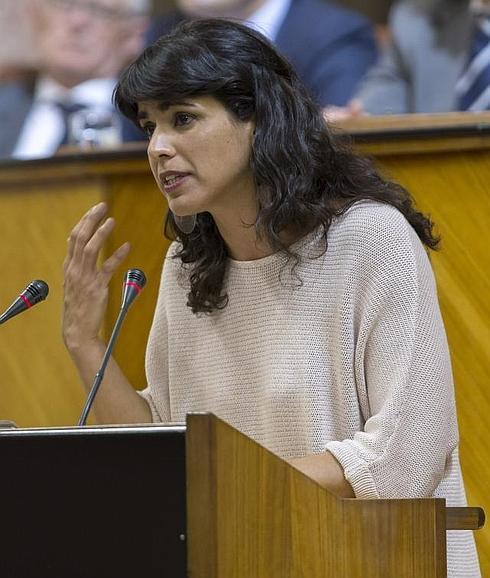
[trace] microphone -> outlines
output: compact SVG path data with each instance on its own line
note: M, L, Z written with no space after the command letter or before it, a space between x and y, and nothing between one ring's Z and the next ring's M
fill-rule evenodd
M110 338L99 370L96 375L77 425L81 426L85 425L89 413L95 397L103 379L106 367L108 363L122 324L131 304L139 294L146 284L146 278L144 272L138 269L129 269L126 274L123 283L123 290L121 308Z
M134 300L139 294L146 284L146 278L144 273L138 269L131 269L127 271L123 284L123 291L121 309L127 310Z
M39 280L35 280L30 283L4 313L0 317L0 325L16 315L30 308L36 304L46 299L49 292L49 288L46 282Z

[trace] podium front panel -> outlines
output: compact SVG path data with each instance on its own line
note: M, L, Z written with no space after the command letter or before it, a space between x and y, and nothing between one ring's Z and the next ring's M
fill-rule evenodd
M54 578L167 577L178 578L186 576L185 427L148 426L140 427L74 428L0 431L1 472L0 477L0 575L4 578Z

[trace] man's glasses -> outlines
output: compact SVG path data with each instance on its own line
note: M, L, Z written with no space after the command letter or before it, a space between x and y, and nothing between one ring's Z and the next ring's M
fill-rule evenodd
M109 20L111 19L138 15L137 12L127 9L123 9L115 7L110 7L93 0L45 0L48 4L61 10L70 11L68 10L76 9L83 10L95 18Z

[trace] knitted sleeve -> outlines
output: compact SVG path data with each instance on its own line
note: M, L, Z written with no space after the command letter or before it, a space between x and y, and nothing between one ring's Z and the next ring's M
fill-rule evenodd
M458 442L458 435L450 361L445 333L438 305L435 284L429 261L421 242L401 214L388 207L389 219L383 219L372 213L372 220L360 231L360 258L356 274L358 285L354 306L356 323L354 372L358 394L368 409L363 430L355 433L352 439L330 442L326 447L340 463L357 497L367 498L430 497L444 475L447 463Z

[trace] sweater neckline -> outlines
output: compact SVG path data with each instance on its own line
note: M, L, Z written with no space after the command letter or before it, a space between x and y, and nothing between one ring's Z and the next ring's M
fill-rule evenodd
M230 269L249 269L261 269L275 263L282 263L288 261L288 256L283 251L279 251L273 254L254 260L236 260L229 257L227 261ZM320 225L293 243L289 248L294 253L301 255L305 253L306 249L318 243L319 239L323 237L323 226Z

